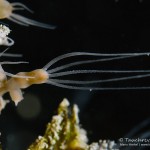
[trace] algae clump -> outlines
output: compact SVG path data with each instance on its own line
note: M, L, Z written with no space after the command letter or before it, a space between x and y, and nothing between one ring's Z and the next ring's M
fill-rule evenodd
M51 123L48 123L47 128L45 132L44 136L39 136L37 140L27 149L30 150L83 150L87 149L88 145L87 144L88 138L87 140L86 132L84 129L80 128L78 116L78 106L76 105L74 105L70 113L69 108L68 110L69 103L67 99L64 99L60 104L58 110L58 115L54 116L53 117Z

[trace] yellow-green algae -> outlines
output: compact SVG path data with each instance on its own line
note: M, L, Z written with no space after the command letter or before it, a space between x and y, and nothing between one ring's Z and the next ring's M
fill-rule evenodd
M79 110L77 106L78 105L74 105L72 109L73 110L69 110L69 103L66 98L60 104L58 108L58 115L53 116L51 121L52 122L48 123L44 136L39 136L35 141L27 150L112 150L116 149L116 144L112 141L101 140L98 142L93 142L93 143L89 145L87 144L88 140L87 136L86 135L86 131L80 127L78 116L78 112ZM0 144L0 150L2 150L1 143Z
M47 128L45 132L44 136L39 136L37 140L27 149L30 150L84 150L88 149L86 131L81 128L80 128L78 116L78 109L77 105L74 105L72 111L71 109L71 114L69 110L68 111L69 102L65 99L64 99L59 106L58 111L58 115L54 116L53 117L51 123L48 123Z

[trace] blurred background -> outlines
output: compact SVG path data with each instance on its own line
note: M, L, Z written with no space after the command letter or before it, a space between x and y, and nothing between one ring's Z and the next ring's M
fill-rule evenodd
M72 0L31 0L33 1L17 0L32 9L36 13L32 14L25 11L17 11L17 13L32 19L57 26L56 30L49 30L31 26L27 27L21 26L7 20L0 20L8 25L12 31L10 37L15 40L15 45L10 48L9 53L19 53L23 54L23 58L1 58L2 60L17 61L23 60L29 62L29 64L11 65L7 65L3 66L4 70L15 74L22 71L30 71L36 69L41 68L54 58L65 53L78 51L87 52L110 53L146 52L150 52L150 2L146 0L79 0L74 1ZM75 103L80 107L80 122L83 128L87 130L89 142L96 141L100 139L105 139L116 140L125 136L128 132L150 116L150 90L94 91L86 91L65 89L46 84L34 85L24 90L24 99L16 108L13 102L10 102L2 112L0 116L0 123L1 139L4 150L26 150L29 145L36 139L38 135L43 135L47 124L51 119L52 115L56 114L59 103L65 98L69 100L71 105ZM122 60L117 60L112 62L98 63L94 65L85 66L81 69L131 69L149 69L150 57L139 57ZM100 86L104 87L123 86L150 86L150 78L113 83L108 83ZM89 80L94 79L99 77L99 75L85 75L75 77L79 80L84 79ZM55 67L62 65L67 62L62 61L54 66ZM5 98L10 99L9 95L5 94ZM76 60L82 60L82 57L77 57ZM1 47L2 52L6 47ZM67 63L75 60L71 59ZM16 1L9 0L11 3ZM113 77L118 77L121 75L117 75ZM148 130L149 128L144 129Z

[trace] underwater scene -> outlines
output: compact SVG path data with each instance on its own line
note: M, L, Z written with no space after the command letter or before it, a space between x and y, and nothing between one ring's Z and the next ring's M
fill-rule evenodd
M1 59L0 66L0 150L150 150L150 1L142 0L62 0L17 0L0 0L0 55Z

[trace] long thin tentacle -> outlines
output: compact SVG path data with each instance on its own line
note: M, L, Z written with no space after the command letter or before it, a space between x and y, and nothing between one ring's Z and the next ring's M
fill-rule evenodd
M8 48L7 48L2 52L0 53L0 57L4 56L4 53L8 50L10 49Z
M150 52L140 53L121 53L111 54L97 53L80 52L71 52L73 53L68 53L57 57L53 59L47 64L42 68L45 70L46 70L50 67L55 63L63 59L76 56L98 56L105 57L103 56L108 57L115 57L119 56L117 57L126 56L131 56L133 57L138 56L142 56L146 55L149 56L150 54Z
M30 26L26 23L22 22L19 20L18 20L15 18L11 16L7 18L9 19L9 20L18 24L25 26Z
M24 10L24 8L20 7L15 7L17 8L13 8L13 10Z
M20 23L21 22L23 24L31 25L44 28L50 29L54 29L57 27L52 25L47 24L32 20L33 19L29 19L20 15L13 13L12 13L10 17L15 19Z
M144 89L142 90L146 89L150 89L150 87L85 87L79 86L81 87L76 86L72 86L58 83L52 81L48 81L47 84L49 84L59 87L69 89L84 90L90 90L88 91L97 90L139 90Z
M130 138L134 137L137 133L146 127L150 126L150 118L147 119L137 125L132 129L130 129L132 130L128 132L130 133L128 133L123 137L127 138L126 137Z
M22 54L13 54L9 53L5 53L4 52L3 57L22 57ZM1 53L0 52L0 54L1 54Z
M92 73L96 74L99 73L97 74L101 73L99 74L106 73L143 73L141 72L146 73L150 72L150 70L132 70L134 71L130 70L73 70L71 71L67 71L61 72L50 74L49 75L50 78L55 77L65 76L68 75L83 74L94 74Z
M57 67L53 69L48 70L47 72L51 74L51 73L55 73L55 72L65 69L75 66L79 65L88 64L99 62L103 62L108 61L118 60L125 59L133 57L138 57L136 56L119 56L121 57L116 56L118 57L113 57L101 59L92 60L78 61L64 65L63 65L59 67Z
M86 81L82 81L68 80L53 79L50 79L50 81L55 81L59 83L75 84L86 84L101 83L112 82L128 80L137 79L148 77L150 77L150 74L144 74L140 75L136 75L123 77L113 78L100 80Z
M18 6L22 6L20 7L23 8L30 12L30 13L34 13L33 10L32 10L25 5L21 3L17 2L14 2L10 4L13 6L14 10L15 10L19 9L14 7Z
M5 56L6 57L22 57L22 54L17 54L5 53L5 52L9 50L9 47L7 48L2 52L0 53L0 57L4 56L3 57Z
M30 62L20 61L16 62L4 61L5 62L0 62L0 65L4 65L8 64L6 65L11 64L12 65L13 64L17 64L28 63Z
M83 81L79 80L80 81L76 80L71 80L57 79L50 79L50 81L54 81L59 83L70 84L86 84L101 83L110 82L117 81L121 81L125 80L136 79L140 78L149 77L150 75L150 74L146 74L148 75L140 75L130 76L117 78L105 79L101 80L85 81L81 80Z

